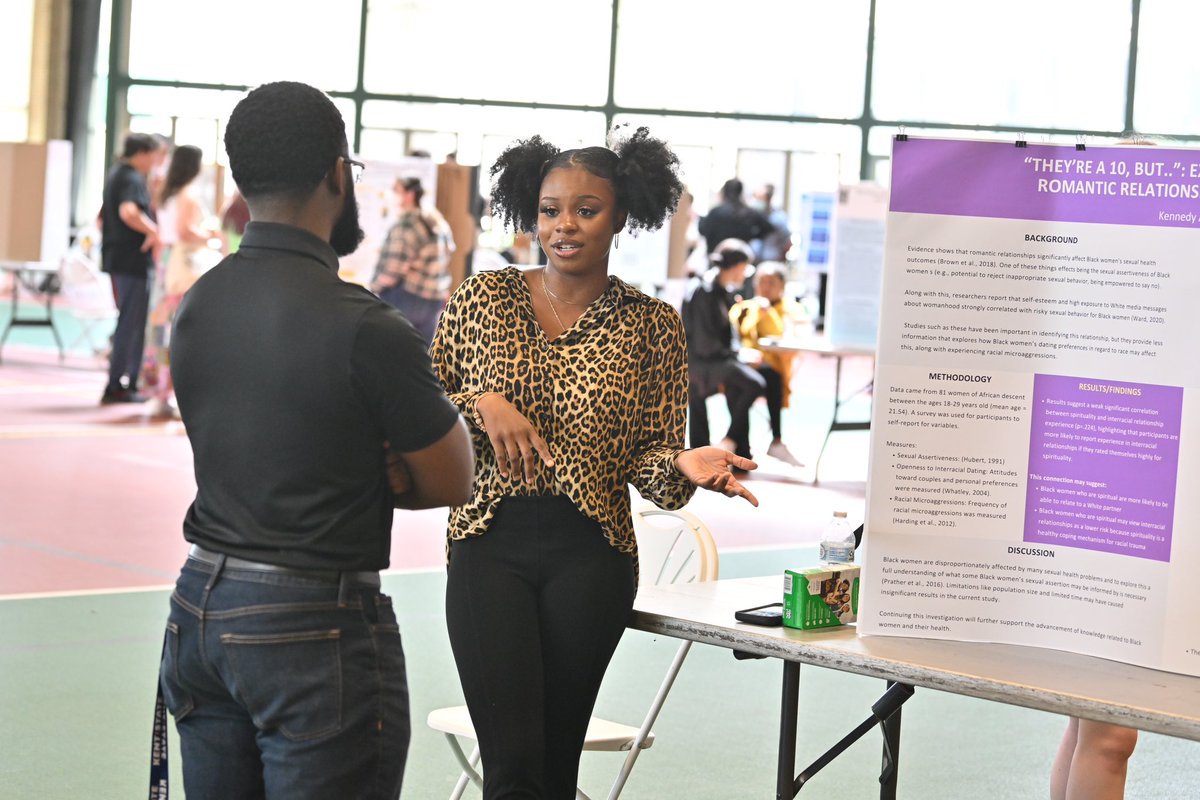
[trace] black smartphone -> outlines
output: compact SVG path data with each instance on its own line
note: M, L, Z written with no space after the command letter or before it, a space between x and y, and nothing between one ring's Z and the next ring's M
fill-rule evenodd
M782 625L782 602L777 602L756 607L735 611L735 619L745 623L771 627Z

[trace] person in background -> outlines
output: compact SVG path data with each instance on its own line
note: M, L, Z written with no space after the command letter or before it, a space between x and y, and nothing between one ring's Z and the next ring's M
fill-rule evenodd
M765 381L764 393L768 407L772 436L766 455L794 466L802 466L782 441L782 408L789 406L794 365L794 354L763 351L758 341L763 338L781 338L792 333L797 325L806 322L806 314L802 306L785 297L787 266L779 262L764 262L757 265L754 277L756 296L735 304L730 311L730 319L735 326L741 342L740 359L754 368Z
M1124 796L1129 759L1137 746L1138 730L1117 725L1071 717L1056 755L1051 774L1051 800L1121 800Z
M125 138L120 162L106 176L101 213L102 244L101 249L102 270L110 275L118 314L116 326L112 339L108 380L100 400L101 404L144 402L146 398L137 391L142 364L150 293L158 250L158 229L146 178L165 157L166 149L150 134L130 133Z
M755 204L773 228L761 238L749 241L756 254L756 264L766 261L785 262L792 245L790 228L786 211L782 208L773 205L775 186L767 182L754 196Z
M219 260L220 252L209 246L209 241L218 235L217 229L206 225L207 212L196 188L196 179L200 173L203 159L201 148L183 144L174 150L157 201L159 228L163 252L151 306L147 356L155 376L149 411L152 416L179 416L172 402L173 389L169 364L169 341L176 310L184 294L202 274Z
M409 707L404 655L392 600L381 593L379 571L388 565L394 508L425 508L464 503L470 495L472 453L465 425L433 373L423 340L402 316L365 289L338 278L338 256L351 253L363 239L353 187L361 164L350 159L343 118L327 95L302 83L262 84L240 100L229 117L224 139L231 171L252 212L240 249L198 280L179 305L171 348L177 402L192 447L197 493L183 521L183 536L192 544L172 595L160 672L161 699L174 718L182 746L184 786L187 797L393 800L400 795L410 733Z
M449 224L435 208L423 209L421 205L424 190L418 177L397 179L395 187L400 209L399 218L389 231L370 288L383 300L398 309L430 343L451 285L449 266L455 247Z
M432 357L449 396L471 423L476 452L475 488L470 501L450 511L446 613L450 640L481 752L485 797L574 799L581 748L601 680L630 615L637 585L636 552L628 484L662 508L680 509L699 486L758 503L730 469L752 470L756 464L717 447L683 450L687 381L684 333L676 310L608 274L610 253L622 230L658 229L675 209L681 190L675 154L642 127L611 149L603 146L561 151L537 135L508 147L494 163L493 205L505 223L525 232L532 230L549 263L525 270L514 267L472 275L451 296L433 342Z
M735 239L745 242L750 242L761 239L774 229L763 213L747 205L743 198L743 182L734 178L724 182L721 191L722 201L711 209L709 213L700 219L698 227L700 235L706 239L709 255L713 254L719 245L727 239Z
M753 254L748 243L737 239L728 239L719 243L711 258L711 267L704 275L691 279L685 293L682 316L687 338L688 372L689 443L693 447L702 447L711 443L706 398L719 392L724 393L730 416L730 426L721 446L746 459L751 458L749 438L749 409L766 388L764 378L752 367L739 360L729 312L741 298L739 292L750 270Z

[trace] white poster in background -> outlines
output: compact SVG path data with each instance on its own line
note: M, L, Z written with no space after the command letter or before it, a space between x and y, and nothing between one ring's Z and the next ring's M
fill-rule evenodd
M888 202L888 189L872 182L841 186L835 211L831 248L833 253L828 282L826 333L834 349L874 349L877 343L881 284L882 280L884 239Z
M355 252L340 259L339 274L344 280L365 285L369 284L375 272L381 250L390 229L398 217L398 199L394 189L396 179L415 177L420 179L423 189L422 207L431 208L435 206L437 191L437 165L429 158L406 157L395 161L367 161L362 179L356 186L356 197L359 207L360 224L365 234L364 239Z
M624 231L619 235L618 246L610 250L609 272L654 297L667 285L670 236L670 218L662 227L655 231L638 231L636 236Z
M1159 148L1075 147L914 139L895 143L875 388L860 632L1044 646L1200 676L1200 580L1200 493L1187 490L1200 480L1200 363L1195 346L1200 340L1200 271L1194 262L1200 239L1200 151Z

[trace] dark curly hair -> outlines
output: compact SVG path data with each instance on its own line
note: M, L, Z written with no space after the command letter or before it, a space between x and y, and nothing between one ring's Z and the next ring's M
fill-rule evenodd
M333 166L337 157L349 155L344 122L339 111L324 93L303 83L283 81L265 84L253 90L237 104L229 118L224 138L232 176L242 194L247 198L278 194L301 196L311 193Z
M493 180L492 206L505 223L521 231L533 231L538 218L540 189L543 178L553 169L579 166L614 185L618 208L628 213L626 228L630 232L658 229L676 209L683 187L678 175L679 160L664 141L651 137L646 127L639 127L632 136L619 141L613 148L597 146L561 151L537 135L514 143L501 154L489 172Z

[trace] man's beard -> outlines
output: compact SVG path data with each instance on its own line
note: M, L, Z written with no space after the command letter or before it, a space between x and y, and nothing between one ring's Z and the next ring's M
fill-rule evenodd
M345 256L354 252L363 240L365 234L359 223L359 218L357 202L353 187L349 187L343 209L331 232L330 245L338 256Z

